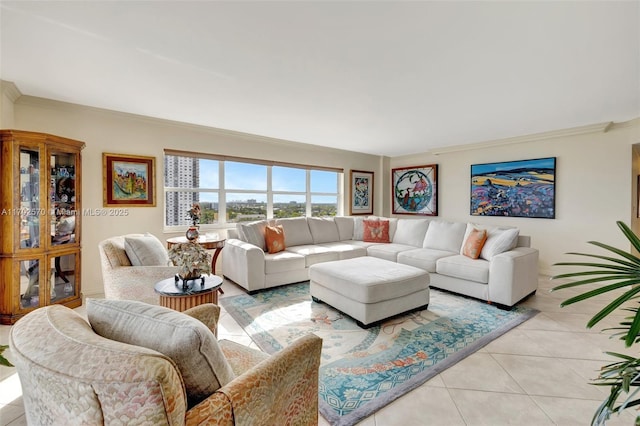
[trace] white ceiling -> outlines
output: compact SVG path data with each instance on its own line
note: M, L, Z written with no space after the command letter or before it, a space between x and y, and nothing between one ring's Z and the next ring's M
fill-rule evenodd
M466 2L330 1L315 2L127 1L41 2L0 0L0 79L15 83L23 94L154 117L387 156L396 156L445 147L610 121L624 121L640 116L640 1L563 2L479 1Z

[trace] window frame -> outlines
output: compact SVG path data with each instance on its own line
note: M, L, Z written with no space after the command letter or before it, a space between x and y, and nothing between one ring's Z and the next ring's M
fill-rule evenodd
M163 160L164 172L163 181L163 223L165 232L179 232L187 229L187 225L167 225L167 194L171 192L181 192L218 193L218 220L211 224L201 224L200 228L202 232L211 229L221 229L235 227L237 222L227 222L227 194L264 194L266 198L266 219L274 219L274 195L287 195L304 196L305 210L305 217L312 217L312 197L317 196L336 196L336 216L342 215L344 211L344 196L343 192L344 169L340 168L281 162L239 157L218 155L165 149ZM167 187L167 177L166 162L167 156L186 157L218 161L218 188L171 187ZM225 181L225 165L227 161L248 164L256 164L266 166L267 175L266 190L244 190L232 188L226 188ZM275 166L285 168L295 168L305 170L305 191L285 191L272 189L272 171ZM312 170L332 172L336 173L336 192L311 192L311 174Z

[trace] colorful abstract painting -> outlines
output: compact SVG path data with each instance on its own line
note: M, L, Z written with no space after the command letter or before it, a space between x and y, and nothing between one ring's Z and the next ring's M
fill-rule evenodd
M405 168L398 168L392 169L392 188L393 214L413 214L437 216L437 164L428 165Z
M474 216L504 216L554 219L555 215L555 191L556 157L538 159L493 163L471 165L471 189L470 214Z
M155 206L154 173L155 157L149 157L119 154L103 153L103 203L104 207L116 206L120 207L129 206Z

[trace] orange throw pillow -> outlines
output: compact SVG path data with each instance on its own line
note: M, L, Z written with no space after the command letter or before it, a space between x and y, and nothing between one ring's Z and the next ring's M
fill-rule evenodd
M463 255L473 259L478 259L481 253L483 246L487 239L487 231L483 229L473 229L469 234L464 244L463 249Z
M278 225L274 226L265 226L265 240L268 252L271 254L279 252L285 250L284 234L284 230L282 225Z
M389 220L364 220L363 222L364 228L363 241L365 242L390 243L389 232Z

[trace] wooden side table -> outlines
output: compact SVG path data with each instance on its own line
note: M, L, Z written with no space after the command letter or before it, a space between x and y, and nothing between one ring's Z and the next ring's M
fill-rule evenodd
M166 307L176 310L181 312L204 303L218 303L218 289L222 286L223 279L215 275L204 275L204 283L199 279L189 281L188 287L184 289L182 280L178 281L174 277L163 280L155 284L154 289L160 296L160 305Z

